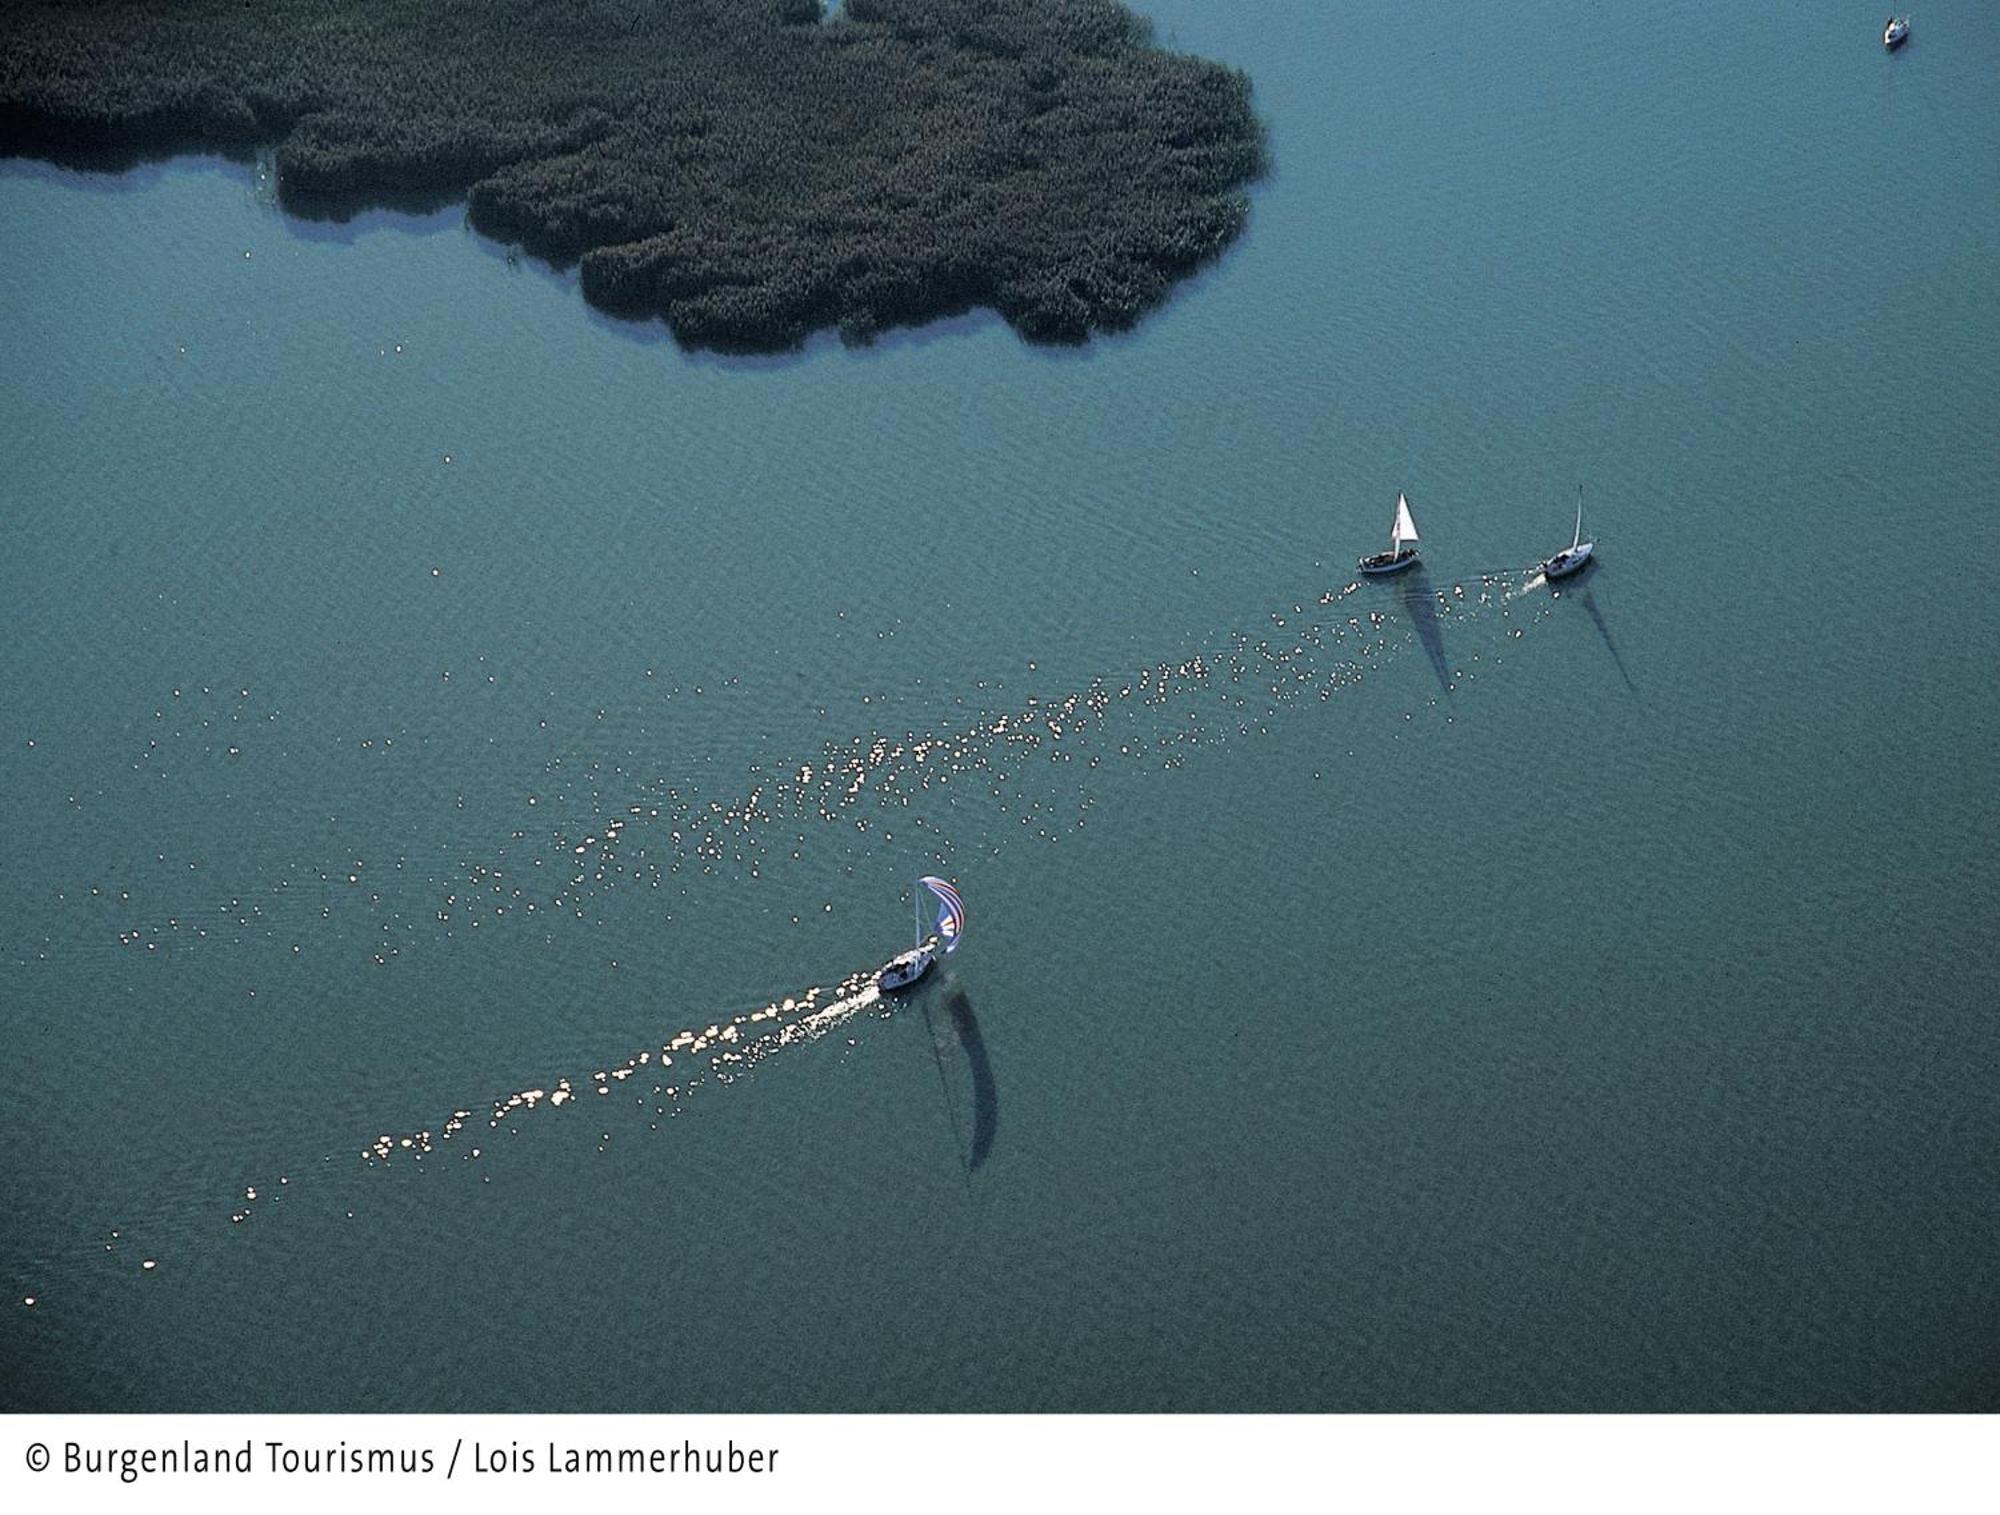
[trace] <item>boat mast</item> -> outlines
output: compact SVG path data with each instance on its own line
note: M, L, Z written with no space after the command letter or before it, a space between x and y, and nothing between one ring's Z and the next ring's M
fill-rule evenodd
M1584 489L1579 484L1575 531L1573 537L1572 550L1573 552L1580 543L1582 498Z
M922 945L922 884L919 880L913 884L913 951Z

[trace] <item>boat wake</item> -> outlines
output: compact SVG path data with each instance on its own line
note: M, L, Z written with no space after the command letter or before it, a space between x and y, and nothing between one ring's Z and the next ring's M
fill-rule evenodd
M640 781L621 809L596 809L572 826L545 830L534 844L525 829L448 883L436 904L435 919L449 931L559 916L586 917L618 888L666 889L685 897L692 880L727 870L760 880L775 863L800 858L813 828L839 824L883 844L914 845L939 866L958 855L993 856L1020 835L1047 842L1086 825L1097 802L1093 775L1116 764L1178 770L1200 749L1269 732L1271 723L1295 708L1325 702L1389 665L1413 642L1426 653L1442 693L1449 696L1501 653L1474 651L1455 664L1444 647L1445 629L1487 615L1500 617L1515 636L1545 608L1523 600L1517 574L1495 573L1437 588L1421 577L1393 587L1355 582L1270 616L1266 632L1244 632L1118 676L1100 676L1061 694L1039 696L926 733L867 730L789 763L752 765L745 789L723 798L706 797L692 784L659 778Z
M1325 702L1387 666L1411 645L1424 652L1447 695L1471 676L1444 655L1443 631L1486 613L1504 620L1511 641L1546 610L1523 603L1517 575L1496 573L1438 589L1420 577L1381 595L1356 582L1270 617L1272 634L1236 633L1218 644L1051 697L1040 697L925 735L870 733L824 746L797 766L753 768L746 790L731 799L706 799L660 780L644 785L646 799L592 820L587 831L554 830L539 854L470 865L438 904L437 920L448 930L471 921L589 919L619 885L662 887L682 873L764 875L781 846L795 858L809 839L799 823L844 824L892 843L896 825L918 833L940 865L953 853L958 794L969 790L1047 841L1064 811L1082 827L1095 803L1088 787L1027 783L1026 760L1041 756L1052 770L1086 775L1109 761L1148 762L1175 769L1203 745L1251 736L1289 708ZM594 1069L533 1082L422 1127L379 1133L360 1150L365 1163L378 1166L455 1154L468 1163L489 1159L492 1139L534 1113L581 1109L622 1095L657 1127L704 1085L727 1085L778 1052L828 1036L867 1015L889 1016L897 1003L876 984L884 964L715 1017ZM571 861L557 883L540 898L511 879L532 871L536 858ZM975 842L981 854L995 851L1007 827L988 827ZM1468 654L1468 665L1500 660L1488 650Z
M1023 839L1051 842L1091 821L1101 769L1118 764L1177 770L1207 748L1268 733L1285 715L1331 702L1418 648L1439 686L1424 701L1434 707L1491 664L1549 610L1537 580L1496 572L1436 587L1424 578L1350 583L1269 614L1265 625L1136 669L899 735L872 728L821 746L792 762L752 764L734 794L710 798L698 783L590 763L591 780L527 797L532 810L488 855L427 878L399 858L394 878L362 877L359 864L293 865L207 909L186 901L135 927L128 908L116 935L125 951L211 953L237 945L281 952L318 921L323 936L353 944L357 935L325 928L341 908L367 910L379 929L359 935L372 966L389 969L432 934L442 941L480 929L480 941L528 922L544 937L612 910L615 895L643 890L635 923L657 933L664 890L666 923L707 877L788 890L777 874L804 865L816 831L856 845L950 872ZM289 1164L274 1181L241 1186L228 1220L241 1227L275 1200L296 1203L303 1174L398 1166L450 1157L476 1165L493 1155L495 1138L539 1114L617 1103L656 1124L678 1112L697 1089L730 1084L770 1057L894 1012L876 983L880 965L684 1025L615 1059L520 1083L495 1097L457 1105L428 1124L380 1129L352 1147ZM161 1213L148 1235L191 1234L195 1228ZM1475 644L1464 634L1482 620L1499 633ZM192 924L220 920L234 926L229 935Z
M781 1049L824 1038L870 1011L887 1017L896 1001L883 994L877 981L885 965L854 971L831 986L816 986L717 1018L700 1027L685 1027L656 1046L644 1047L585 1075L563 1076L493 1098L480 1126L472 1109L458 1109L434 1128L378 1135L359 1154L366 1164L387 1164L401 1157L416 1160L443 1152L454 1139L468 1161L485 1156L479 1132L498 1133L538 1110L552 1110L628 1092L656 1118L668 1116L703 1083L728 1084Z

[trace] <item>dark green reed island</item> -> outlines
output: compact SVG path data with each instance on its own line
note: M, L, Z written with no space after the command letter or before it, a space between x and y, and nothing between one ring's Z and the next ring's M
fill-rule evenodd
M175 5L115 0L97 4L9 4L0 37L0 149L50 154L276 146L280 193L294 209L335 213L377 202L468 196L474 226L553 261L579 260L585 297L620 314L661 317L688 345L779 350L826 326L859 341L881 329L990 305L1030 339L1067 342L1131 324L1240 229L1263 145L1243 73L1151 46L1145 24L1109 0L854 0L824 18L817 0L357 0L219 0Z

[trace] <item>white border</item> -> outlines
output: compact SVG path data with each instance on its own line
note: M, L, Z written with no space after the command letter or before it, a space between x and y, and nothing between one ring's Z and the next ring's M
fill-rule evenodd
M645 1509L813 1512L920 1510L937 1515L1030 1514L1107 1506L1212 1512L1271 1508L1684 1515L1690 1511L1809 1511L1813 1515L1976 1507L1994 1497L1995 1422L1991 1417L1147 1416L22 1416L0 1422L0 1505L11 1510L144 1510L174 1515L281 1507L289 1514L481 1509L491 1497L532 1502L635 1497ZM679 1447L681 1443L777 1447L777 1464L768 1474L555 1474L546 1469L548 1447ZM255 1446L252 1474L142 1475L134 1482L61 1470L64 1445L176 1448L182 1443ZM265 1442L292 1446L429 1448L436 1470L428 1476L269 1473ZM532 1451L534 1472L474 1472L473 1444ZM29 1472L28 1448L47 1444L56 1466ZM456 1445L460 1462L448 1480L444 1464Z

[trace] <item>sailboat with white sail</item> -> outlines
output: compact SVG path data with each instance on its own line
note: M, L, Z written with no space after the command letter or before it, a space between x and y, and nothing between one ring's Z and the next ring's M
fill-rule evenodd
M1399 493L1396 511L1392 527L1391 547L1388 551L1363 557L1357 562L1358 571L1365 575L1381 575L1397 572L1416 563L1419 558L1418 533L1405 495Z
M955 951L960 942L966 917L962 899L951 883L934 876L922 876L913 892L913 907L915 918L915 942L911 949L890 960L877 975L877 987L884 992L897 991L916 983L938 960L940 946L945 954ZM924 933L924 911L926 892L938 902L934 937L926 941Z
M1582 488L1579 485L1575 529L1572 543L1541 564L1541 570L1545 578L1552 580L1561 578L1579 571L1590 561L1594 552L1594 541L1585 541L1581 535Z

